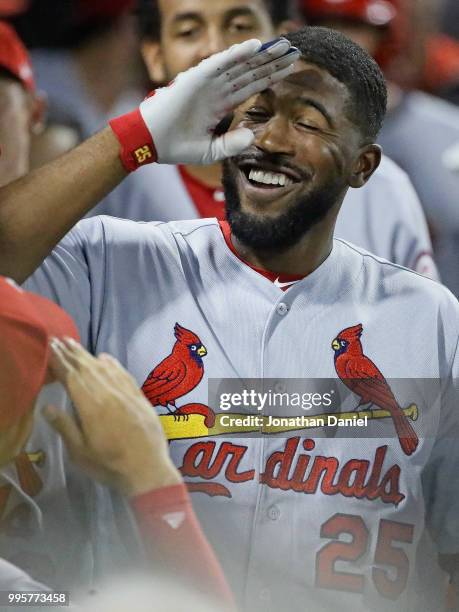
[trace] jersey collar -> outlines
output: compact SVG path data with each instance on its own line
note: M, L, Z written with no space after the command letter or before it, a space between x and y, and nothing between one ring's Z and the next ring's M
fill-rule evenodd
M304 275L294 275L274 272L254 266L250 263L242 258L236 250L233 244L231 236L231 232L229 224L227 221L219 221L220 228L223 234L226 244L233 254L241 261L255 271L274 283L275 286L285 291L305 277Z

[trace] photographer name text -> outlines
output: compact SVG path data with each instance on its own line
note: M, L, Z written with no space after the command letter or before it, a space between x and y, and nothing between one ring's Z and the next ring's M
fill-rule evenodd
M348 418L341 418L332 414L325 417L316 417L303 415L292 417L278 417L270 415L264 417L256 415L249 415L242 417L236 417L229 414L221 416L220 421L221 426L226 427L258 427L262 428L271 427L286 427L290 428L295 427L301 428L314 427L368 427L368 416L361 417L355 416Z

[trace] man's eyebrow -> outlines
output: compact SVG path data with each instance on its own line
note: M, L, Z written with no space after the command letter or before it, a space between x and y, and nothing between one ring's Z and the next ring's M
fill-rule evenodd
M326 108L319 102L313 99L306 96L299 96L298 99L299 102L304 105L313 107L321 113L325 118L330 127L335 128L334 122Z
M335 129L335 124L331 116L325 107L321 103L314 99L307 96L300 96L295 99L300 103L306 106L312 106L322 114L331 128ZM275 93L271 88L267 88L257 95L270 98L275 98Z
M202 21L202 16L197 12L190 11L186 12L178 13L172 18L172 23L177 23L183 21L189 20Z
M229 12L225 13L225 21L227 22L236 17L242 16L246 16L253 17L255 12L248 6L246 7L236 7L227 11ZM175 23L188 20L203 21L202 15L199 12L189 11L187 12L177 13L173 18L172 22Z
M254 11L248 6L244 6L240 7L236 7L228 10L225 14L225 21L228 22L236 17L243 16L254 17L255 15Z

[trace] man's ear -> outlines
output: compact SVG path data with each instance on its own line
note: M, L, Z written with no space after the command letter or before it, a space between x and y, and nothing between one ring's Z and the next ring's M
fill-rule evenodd
M354 165L354 169L349 181L350 187L359 188L364 186L376 170L380 164L382 155L382 148L376 144L371 144L364 147L361 151Z
M167 80L163 54L160 43L158 41L150 40L144 40L141 44L141 53L144 61L151 81L156 84L164 84Z

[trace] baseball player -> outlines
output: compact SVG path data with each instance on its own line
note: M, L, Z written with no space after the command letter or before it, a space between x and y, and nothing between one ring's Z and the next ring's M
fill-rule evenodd
M247 37L254 36L269 40L278 32L294 28L295 24L289 21L289 3L264 0L249 3L236 0L223 0L217 3L201 0L168 2L147 0L139 6L139 24L142 37L142 53L151 78L155 82L169 82L180 72L199 62L203 58ZM372 180L361 189L350 189L345 198L336 228L336 235L391 261L415 270L432 278L438 278L424 216L415 192L406 174L389 159L384 157ZM211 217L225 218L224 194L221 182L221 165L199 166L189 164L175 166L149 165L128 179L94 210L92 214L106 214L138 221L165 221Z
M435 247L442 280L455 294L459 295L459 273L457 264L458 256L459 234L457 195L459 187L459 165L457 152L459 140L459 111L455 106L428 94L416 90L404 92L395 83L389 82L389 111L378 140L385 150L408 174L418 194L429 221L437 238ZM405 31L404 21L406 17L403 4L392 0L343 0L338 3L331 0L302 0L300 4L307 22L319 25L331 25L365 46L384 65L384 59L393 60L395 38L399 51L400 41L410 35Z
M82 221L60 244L27 284L61 303L75 317L84 343L94 352L110 351L126 366L164 421L174 460L193 493L193 504L244 609L337 610L431 610L440 607L448 581L439 564L454 576L457 551L457 488L454 431L457 426L454 402L447 401L457 375L458 305L446 288L333 237L334 224L347 189L364 185L379 164L380 150L374 142L385 114L386 92L383 76L368 54L341 35L322 28L307 28L288 37L302 55L293 74L237 107L228 137L236 135L240 149L223 165L228 224L210 220L140 224L106 217ZM214 70L217 55L144 102L139 112L112 122L126 170L148 161L198 163L215 161L224 155L211 128L216 126L219 88L205 86L210 76L231 79L232 72ZM250 425L227 430L222 416L243 417L246 411L237 397L224 415L207 390L212 379L292 379L330 379L350 389L349 404L371 419L367 433L348 440L289 425L280 438L263 420L283 416L282 408L261 411L263 435L254 436ZM70 157L75 162L85 151L92 153L86 176L78 170L80 189L99 180L99 193L113 184L121 173L113 157L113 142L105 132ZM11 248L8 266L24 276L56 236L55 228L15 267ZM417 383L422 379L440 380L446 400L429 402ZM76 197L81 215L88 204L88 194ZM397 386L393 379L415 380L415 385ZM418 573L428 563L430 568L427 579Z
M2 548L9 551L9 559L22 567L26 567L44 582L56 587L91 584L94 579L117 567L131 565L133 544L127 551L115 529L122 521L132 530L132 520L119 499L115 510L105 490L92 486L68 465L60 447L49 445L45 424L37 423L22 458L21 471L13 464L1 472L5 482L4 497L8 505L3 507ZM214 138L208 151L204 149L210 137L208 130L227 108L264 89L290 73L293 62L299 56L284 39L262 50L260 41L252 40L213 59L177 81L176 116L183 113L183 103L194 105L198 96L207 110L195 113L193 122L187 126L191 129L189 142L178 154L194 154L199 145L202 154L220 158L243 149L253 140L252 132L243 128L221 138ZM34 224L36 233L38 219L52 216L59 218L59 211L50 212L49 205L55 204L62 210L62 200L71 198L73 203L94 205L102 193L124 177L126 172L119 160L119 142L109 128L69 156L2 189L2 211L13 224L5 228L9 238L2 241L1 267L6 269L18 262L21 269L25 260L8 251L15 238L24 229L23 221ZM124 164L135 164L140 156L147 161L153 158L153 146L149 135L136 155L128 149ZM141 115L138 111L124 119L128 138L135 118L139 124ZM148 114L157 107L152 98L145 102L141 112ZM32 200L39 205L21 217ZM58 403L61 399L47 395L46 402ZM38 245L39 251L46 247L48 237ZM139 137L144 139L147 129L144 123ZM171 109L171 102L166 100L160 107ZM161 99L165 95L157 92L153 99ZM188 125L186 118L184 122L177 135ZM180 95L180 89L187 94L188 99ZM75 190L76 181L83 189ZM21 274L17 268L14 275L18 278ZM97 547L92 543L97 533ZM181 546L175 545L174 550L183 550ZM167 155L167 143L162 153Z

